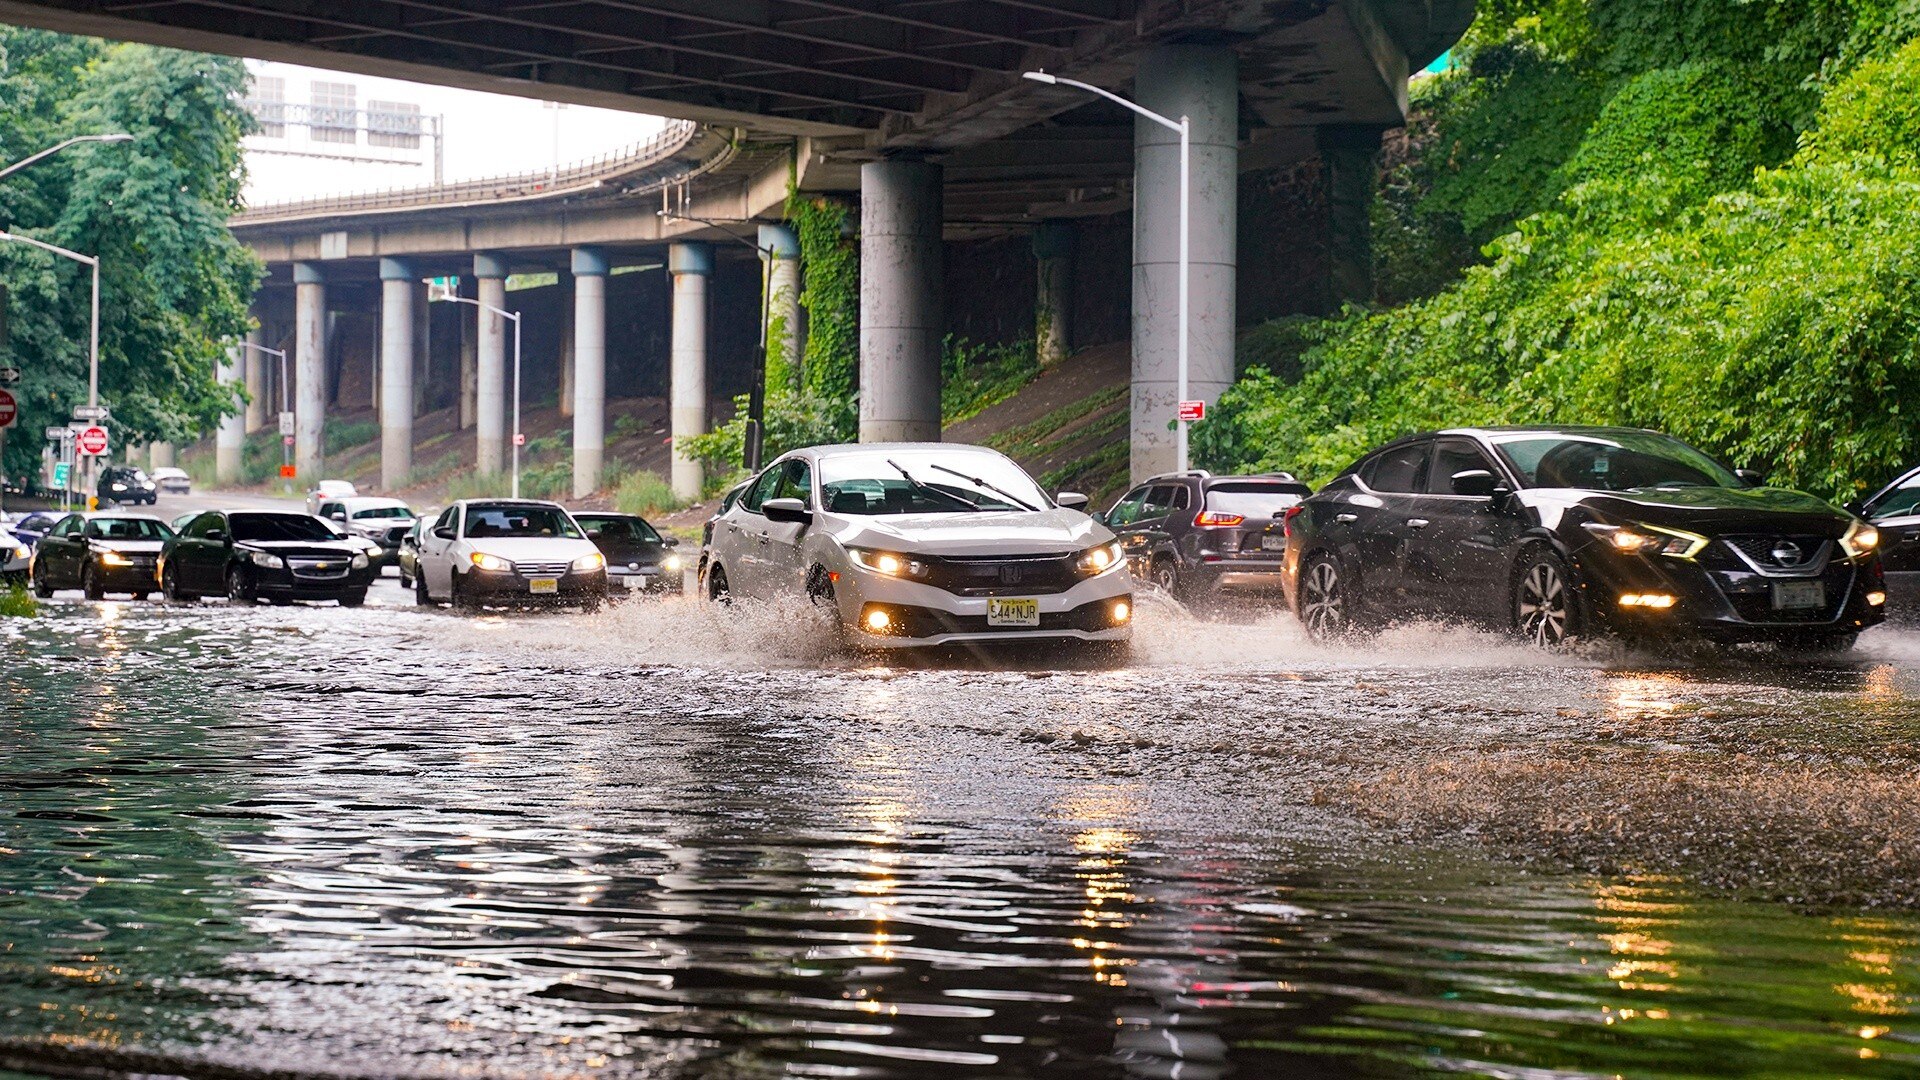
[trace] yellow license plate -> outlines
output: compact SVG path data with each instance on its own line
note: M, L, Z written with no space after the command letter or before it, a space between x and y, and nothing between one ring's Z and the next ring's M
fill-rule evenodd
M530 593L534 595L550 595L557 594L559 583L557 578L534 578L529 580Z
M1039 623L1039 610L1037 598L989 598L988 626L1038 627Z

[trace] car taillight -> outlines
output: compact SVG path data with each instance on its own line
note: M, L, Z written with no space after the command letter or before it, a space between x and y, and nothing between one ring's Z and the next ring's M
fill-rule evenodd
M1283 534L1291 539L1292 522L1304 509L1304 504L1297 504L1286 509L1283 519Z
M1243 515L1208 511L1202 511L1194 518L1194 526L1199 527L1228 527L1241 525L1245 519Z

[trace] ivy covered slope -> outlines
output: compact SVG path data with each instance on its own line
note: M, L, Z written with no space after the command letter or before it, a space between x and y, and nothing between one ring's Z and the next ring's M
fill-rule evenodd
M1375 217L1382 298L1401 305L1255 331L1242 342L1246 372L1195 434L1196 458L1213 468L1286 468L1323 482L1370 447L1415 430L1480 423L1621 423L1663 429L1784 483L1843 499L1920 459L1920 49L1920 4L1910 0L1780 0L1742 5L1710 0L1567 0L1545 8L1489 2L1464 48L1465 68L1423 83L1402 160L1389 163Z
M237 102L245 89L245 70L238 60L0 26L0 160L13 161L77 134L127 132L131 143L74 146L0 181L0 215L16 231L101 259L101 396L113 409L117 439L186 439L211 428L232 399L217 386L214 372L225 346L248 329L247 305L262 272L259 263L226 229L227 216L238 206L243 175L239 141L249 120ZM38 465L41 427L65 421L73 405L86 401L90 286L88 267L17 243L0 243L0 279L10 290L11 360L25 375L15 392L24 409L6 446L5 473L28 474Z

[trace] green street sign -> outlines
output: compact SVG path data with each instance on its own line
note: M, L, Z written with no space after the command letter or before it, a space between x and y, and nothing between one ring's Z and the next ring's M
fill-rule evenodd
M63 462L55 464L53 474L53 486L64 489L68 483L70 464Z

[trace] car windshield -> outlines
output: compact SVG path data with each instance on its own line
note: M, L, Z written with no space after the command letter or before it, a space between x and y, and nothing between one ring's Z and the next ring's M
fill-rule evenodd
M1652 433L1622 432L1599 435L1550 435L1532 434L1493 438L1493 442L1518 472L1524 486L1616 491L1640 488L1707 487L1742 487L1741 483L1733 474L1701 452L1671 437Z
M658 534L650 525L640 518L615 516L584 516L577 519L592 538L606 541L657 542L660 538Z
M354 520L391 519L407 519L413 517L411 512L406 506L391 506L374 508L356 511L351 515Z
M882 515L1044 509L1052 504L1034 481L1012 461L992 453L921 450L826 455L819 462L822 498L828 511L841 514Z
M471 539L488 538L528 538L551 537L582 538L582 534L565 512L557 507L489 504L475 504L468 507L466 513L466 536Z
M84 535L91 539L114 541L125 540L165 540L173 535L172 530L158 520L142 518L99 518L88 521Z
M274 513L236 513L229 517L234 540L260 542L293 541L322 542L338 540L340 535L325 523L306 515Z
M1205 506L1208 511L1252 517L1276 516L1298 503L1309 493L1303 485L1240 483L1214 484L1207 490Z

